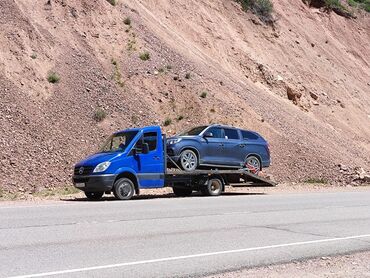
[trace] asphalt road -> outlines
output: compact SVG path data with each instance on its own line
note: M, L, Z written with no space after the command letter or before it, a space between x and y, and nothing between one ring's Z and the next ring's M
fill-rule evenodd
M93 202L79 201L62 202L53 204L29 205L16 204L12 205L0 204L0 277L20 276L27 277L43 277L49 275L64 277L155 277L198 276L254 266L319 256L324 256L370 249L370 191L364 192L296 194L280 195L236 195L213 198L201 197L137 200L124 202L118 201Z

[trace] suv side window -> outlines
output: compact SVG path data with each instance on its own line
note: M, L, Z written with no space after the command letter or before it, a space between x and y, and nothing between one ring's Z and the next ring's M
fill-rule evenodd
M146 142L149 146L149 151L153 151L156 150L157 146L157 132L147 132L149 133L144 133L144 137L143 138L145 144Z
M224 128L225 136L226 139L234 139L238 140L239 139L239 135L237 130L235 129L230 129Z
M257 140L258 138L259 137L255 134L251 132L247 131L241 131L242 133L243 139L246 140Z
M213 134L213 138L224 138L223 135L222 129L217 127L212 127L208 129L207 132L209 132Z

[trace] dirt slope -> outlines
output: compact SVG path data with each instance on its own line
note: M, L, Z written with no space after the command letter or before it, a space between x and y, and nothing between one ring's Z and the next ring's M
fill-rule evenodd
M114 7L104 0L51 0L50 6L47 1L7 0L0 2L0 150L0 186L8 190L35 190L69 183L73 163L97 148L105 136L115 130L137 125L162 124L167 118L173 121L166 129L169 135L191 125L215 122L226 123L259 131L270 141L274 165L268 170L279 180L303 180L310 178L344 179L339 174L337 163L370 169L370 15L359 12L356 20L345 19L333 13L328 14L305 6L301 1L274 1L274 15L277 20L274 28L262 24L254 15L244 12L234 1L218 0L209 1L151 0L122 0ZM100 124L95 121L94 114L100 106L109 114ZM60 75L60 81L52 85L46 78L51 71ZM138 56L146 50L150 53L149 61L142 61ZM302 95L293 101L287 98L287 88L295 95ZM128 16L131 20L130 26L123 22ZM207 98L200 98L201 92L207 92ZM184 78L188 72L191 78Z

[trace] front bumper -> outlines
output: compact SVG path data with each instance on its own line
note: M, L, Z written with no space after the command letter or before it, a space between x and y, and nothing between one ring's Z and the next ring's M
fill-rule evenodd
M72 179L73 181L74 186L79 189L86 192L102 192L111 191L113 187L114 182L116 178L116 175L112 174L107 174L103 175L74 175Z

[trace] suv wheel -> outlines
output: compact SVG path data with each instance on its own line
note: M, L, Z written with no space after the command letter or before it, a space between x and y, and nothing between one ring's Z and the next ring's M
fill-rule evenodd
M245 168L253 174L258 175L258 174L261 169L261 164L259 159L255 156L248 156L245 163Z
M183 170L190 172L196 170L196 169L198 166L198 158L194 151L190 150L185 150L181 152L180 157L180 165Z

